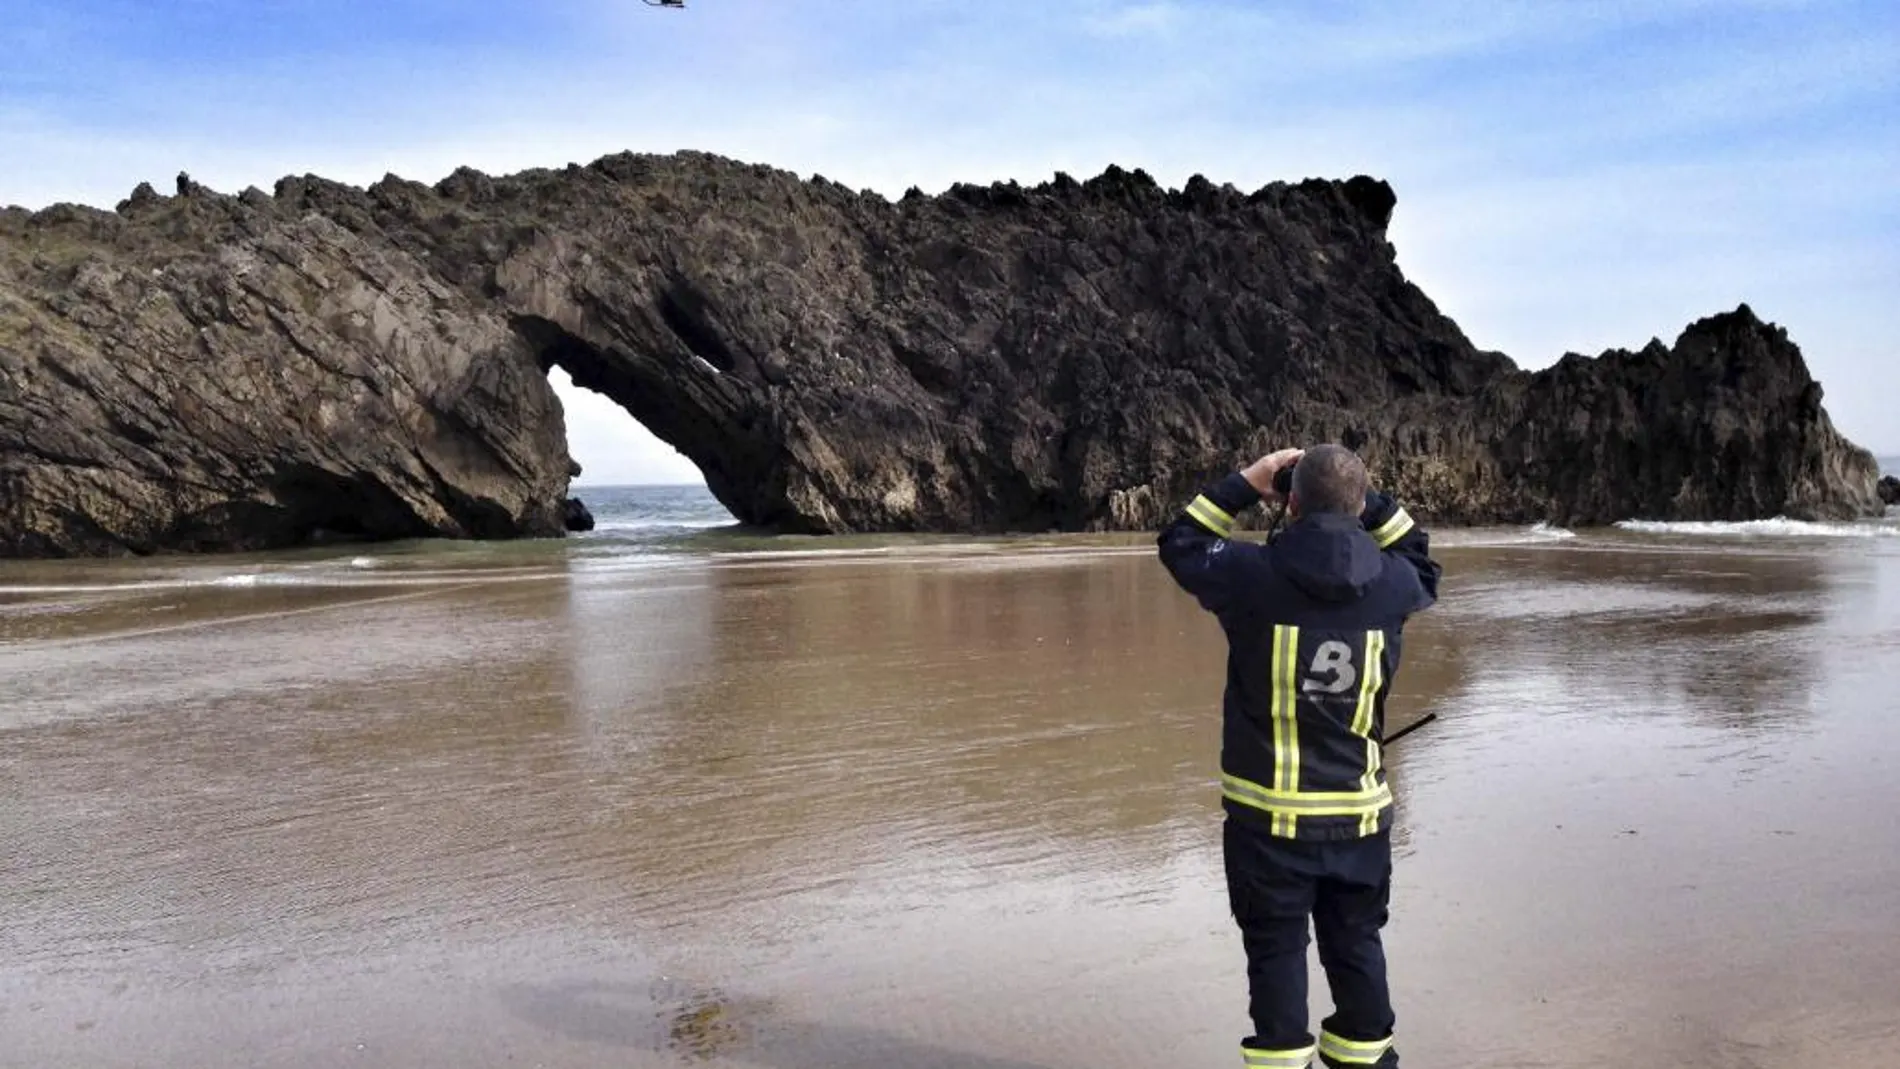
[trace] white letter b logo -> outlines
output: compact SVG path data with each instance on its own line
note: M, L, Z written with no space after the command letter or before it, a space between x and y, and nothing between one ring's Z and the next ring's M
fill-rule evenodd
M1307 677L1302 684L1302 689L1308 693L1338 694L1350 690L1358 678L1352 659L1352 649L1345 643L1334 640L1327 640L1318 647ZM1324 675L1331 675L1331 680L1319 679Z

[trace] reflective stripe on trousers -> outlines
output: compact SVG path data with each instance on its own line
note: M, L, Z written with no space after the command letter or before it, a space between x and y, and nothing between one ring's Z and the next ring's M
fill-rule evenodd
M1318 1048L1312 1045L1294 1050L1270 1050L1242 1047L1243 1060L1248 1069L1307 1069Z
M1322 1030L1317 1048L1321 1055L1333 1062L1349 1065L1377 1065L1395 1043L1391 1036L1375 1042L1348 1040Z

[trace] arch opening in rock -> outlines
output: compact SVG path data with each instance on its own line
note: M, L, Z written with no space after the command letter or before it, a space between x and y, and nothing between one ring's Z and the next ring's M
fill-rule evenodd
M704 422L674 414L661 418L655 411L667 408L635 368L635 360L590 343L543 317L517 316L515 330L529 345L562 404L573 479L565 508L565 526L571 531L592 529L595 519L588 505L589 497L618 499L627 488L681 492L709 492L732 523L743 522L731 503L715 489L706 469L720 465L715 435L681 433L681 428Z

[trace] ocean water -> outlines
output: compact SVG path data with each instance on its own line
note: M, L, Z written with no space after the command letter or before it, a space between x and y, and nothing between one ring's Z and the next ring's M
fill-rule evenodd
M1166 579L1147 536L769 538L739 529L703 488L578 488L598 527L573 538L490 544L424 542L226 557L0 563L0 1069L377 1065L821 1069L1093 1069L1232 1064L1246 1026L1244 968L1220 873L1217 764L1224 649L1217 624ZM1446 575L1440 605L1411 622L1390 718L1439 717L1386 755L1399 805L1389 950L1405 1065L1577 1068L1609 1061L1677 1066L1886 1065L1900 1042L1900 845L1890 764L1900 733L1890 681L1900 670L1900 518L1855 523L1635 524L1574 532L1546 526L1433 532ZM1312 1019L1327 1011L1326 983L1313 973Z
M593 531L581 533L584 541L638 542L644 539L689 536L703 531L738 530L738 520L702 485L573 486L570 493L586 504L597 522Z
M681 553L754 552L766 553L903 551L932 546L969 548L978 544L999 547L1121 546L1146 549L1149 535L1139 532L1087 537L1018 536L977 539L955 536L773 537L747 531L703 485L672 486L606 486L578 488L573 492L588 504L596 519L595 530L574 535L577 553L585 557ZM1816 523L1779 518L1739 523L1628 521L1616 525L1617 530L1639 534L1734 540L1782 539L1885 538L1900 536L1900 522L1890 517L1849 523ZM1524 528L1487 528L1446 531L1437 538L1440 543L1475 545L1562 540L1576 538L1576 533L1544 523ZM1883 471L1900 471L1900 458L1882 458Z

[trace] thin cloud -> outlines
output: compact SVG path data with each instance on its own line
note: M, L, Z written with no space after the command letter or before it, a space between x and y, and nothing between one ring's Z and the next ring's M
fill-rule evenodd
M1147 37L1165 34L1171 31L1183 16L1182 8L1175 3L1154 2L1120 6L1111 11L1087 16L1082 23L1088 32L1105 37Z

